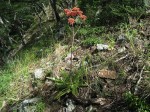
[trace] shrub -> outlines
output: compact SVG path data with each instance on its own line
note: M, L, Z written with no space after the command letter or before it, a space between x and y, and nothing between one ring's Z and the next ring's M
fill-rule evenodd
M88 15L87 16L93 19L88 20L88 22L92 25L97 25L97 26L109 24L115 24L119 22L128 22L128 17L130 16L137 19L141 17L145 12L145 8L146 8L144 4L144 0L111 0L93 0L85 1L79 0L79 6L85 10Z

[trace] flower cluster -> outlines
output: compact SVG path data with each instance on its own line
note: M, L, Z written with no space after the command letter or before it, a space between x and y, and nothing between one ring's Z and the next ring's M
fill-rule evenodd
M77 7L75 7L71 9L64 9L64 11L67 17L70 17L68 18L68 22L71 26L72 25L75 23L75 19L73 18L77 18L75 17L79 16L81 20L85 21L87 17L84 15L83 16L83 11L79 10L81 9Z

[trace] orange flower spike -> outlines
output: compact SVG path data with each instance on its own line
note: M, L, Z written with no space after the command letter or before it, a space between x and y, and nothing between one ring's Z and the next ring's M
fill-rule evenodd
M79 16L83 14L83 11L77 11L77 13Z
M77 16L77 12L75 11L71 11L71 16Z
M72 11L80 11L80 9L81 8L76 7L72 8Z
M88 18L84 15L80 15L80 17L82 20L86 20Z
M75 19L71 18L69 18L68 21L69 24L72 25L75 23Z
M66 15L67 16L71 16L71 10L67 9L64 9L64 11Z
M71 16L71 11L69 10L66 14L66 16Z
M69 10L70 9L64 9L64 11L66 14Z

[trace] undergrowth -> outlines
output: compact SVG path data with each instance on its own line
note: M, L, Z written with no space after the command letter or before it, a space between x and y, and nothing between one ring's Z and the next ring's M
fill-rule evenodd
M86 68L82 66L77 70L73 70L72 72L67 73L66 71L62 71L61 77L60 78L56 78L50 77L48 79L52 80L54 83L56 87L57 91L57 93L55 97L56 99L60 99L63 96L71 93L72 94L75 96L78 96L78 90L81 86L82 87L86 86L87 81L86 77L87 73L86 72Z
M29 76L28 73L29 75L29 70L31 62L32 63L34 63L35 59L35 55L29 53L29 51L25 51L27 52L24 52L22 57L17 59L17 58L13 60L9 60L9 62L7 62L7 66L6 64L4 70L1 70L1 74L2 74L0 77L0 86L1 84L0 89L0 95L1 93L0 101L9 100L7 101L12 100L18 100L18 97L17 99L20 89L20 88L25 89L24 87L22 88L23 85L19 85L24 83L22 82L26 82L26 81ZM2 103L1 101L0 103Z
M110 6L108 5L102 8L108 10L103 10L95 16L91 13L89 15L96 18L92 20L88 20L89 23L80 29L77 34L75 39L79 39L80 45L88 47L95 46L98 44L108 44L112 49L116 47L115 42L119 35L124 35L125 44L128 44L127 50L136 57L137 56L142 55L142 61L150 60L149 59L149 52L146 54L140 49L135 45L136 41L139 35L137 29L128 24L127 21L129 22L129 16L133 16L138 20L144 12L143 13L143 9L135 7L129 7L128 4L125 6L119 6L119 4L114 5L114 3L110 3ZM30 75L29 76L30 69L38 64L39 60L45 57L49 54L53 52L55 42L53 38L44 37L43 41L40 40L34 44L22 50L14 59L8 60L6 65L0 71L0 106L4 100L11 100L16 101L21 97L23 92L23 94L28 94L27 85L24 83L29 81ZM80 87L87 86L87 67L81 66L76 70L71 70L71 72L62 71L61 77L57 78L49 77L49 79L54 82L57 92L55 99L59 99L65 95L70 93L74 95L74 96L78 96L78 91ZM144 100L130 93L126 93L124 97L129 104L129 108L133 108L140 112L150 112L149 105ZM110 56L106 59L103 57L98 56L94 59L90 59L93 57L89 55L88 59L89 65L94 66L97 62L101 64L102 67L109 67L109 65L114 64L115 54L114 57ZM111 18L114 14L117 18L121 18L126 23L113 27L113 31L107 26L100 26L100 23L113 22L111 21L107 21L111 15ZM118 74L122 77L127 75L124 69L120 67L120 71ZM37 105L37 110L41 111L45 106L42 102ZM96 9L101 10L99 6L95 6L88 10L87 9L87 13L94 12L90 9L98 10ZM84 11L90 2L87 2L86 7L82 7ZM72 50L73 52L76 46L72 46ZM109 9L110 16L106 14ZM100 2L95 0L93 4ZM79 1L81 5L85 1ZM100 22L104 17L106 20ZM146 66L147 72L150 68ZM118 65L113 65L114 69ZM19 93L21 88L24 90L22 91ZM93 22L95 26L91 26ZM117 34L114 34L114 30ZM147 44L145 47L149 47ZM100 84L97 81L96 84ZM95 62L91 63L94 60ZM104 16L100 15L104 14ZM67 39L71 37L69 37L69 35ZM113 20L113 18L110 19ZM144 59L145 56L145 60Z
M147 104L144 99L140 98L139 97L132 94L133 93L127 92L129 93L125 93L124 96L125 100L128 104L128 109L129 107L130 111L143 112L149 112L150 110L150 104Z
M0 69L0 105L1 105L3 101L10 101L10 100L14 101L19 100L19 98L24 96L25 95L29 94L28 88L28 84L31 76L30 75L30 70L31 68L35 68L37 63L41 60L40 59L45 57L53 51L53 48L48 46L51 46L53 43L53 41L48 41L43 39L38 42L37 42L31 46L26 48L19 52L17 56L16 56L12 59L8 60L4 67Z

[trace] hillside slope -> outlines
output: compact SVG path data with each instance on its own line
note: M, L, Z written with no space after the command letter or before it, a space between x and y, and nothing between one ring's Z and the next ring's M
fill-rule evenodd
M149 85L150 77L150 26L150 17L148 16L137 21L135 18L130 18L129 23L124 22L113 26L93 26L86 22L81 25L76 24L75 27L70 27L66 21L66 17L62 14L65 19L61 24L57 24L52 17L50 8L46 7L45 9L46 15L40 13L42 20L42 32L38 24L38 17L35 17L35 23L28 30L25 35L27 46L17 47L20 49L15 49L10 56L14 56L14 58L8 60L5 66L0 71L0 103L2 112L22 111L29 112L35 111L40 112L83 112L87 111L90 112L94 111L99 112L126 112L130 111L137 112L150 112L150 83ZM74 37L72 41L72 33ZM77 31L76 33L71 31Z

